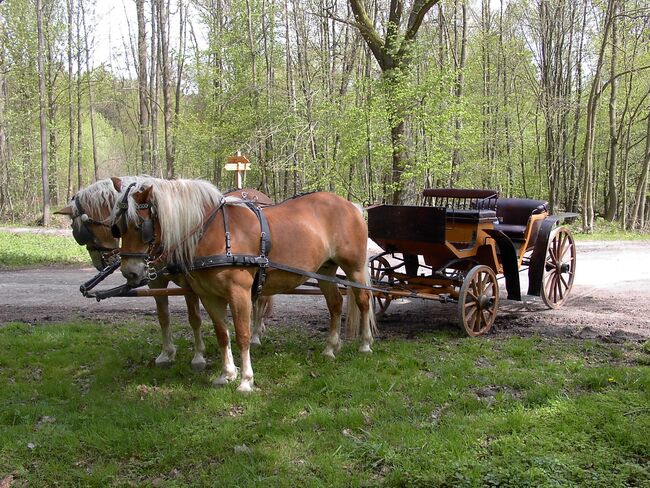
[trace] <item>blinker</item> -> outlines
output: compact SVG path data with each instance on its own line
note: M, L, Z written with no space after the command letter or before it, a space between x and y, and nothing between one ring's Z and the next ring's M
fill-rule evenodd
M85 222L81 221L78 225L74 225L72 230L75 241L80 245L86 245L94 242L95 238L94 234L90 230L87 226Z
M143 220L141 227L141 235L143 242L148 243L148 244L152 242L154 238L154 227L152 219Z
M116 239L122 238L121 237L121 232L119 227L117 224L113 224L111 227L111 235Z

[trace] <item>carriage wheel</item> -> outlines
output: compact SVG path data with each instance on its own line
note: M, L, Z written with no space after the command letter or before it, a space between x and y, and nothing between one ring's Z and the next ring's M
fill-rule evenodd
M570 231L565 227L559 227L554 230L549 239L547 247L542 285L541 295L544 302L548 307L552 309L560 307L566 300L572 287L575 275L576 263L576 247L574 239Z
M489 266L479 265L470 269L466 276L460 289L458 302L460 325L469 336L479 336L488 332L492 326L496 316L499 297L499 288L495 273Z
M390 269L390 263L382 256L378 256L370 260L370 269L372 284L374 286L381 285L386 285L391 286L394 281ZM392 298L388 295L380 295L375 292L373 295L373 307L375 315L378 318L382 316L388 308L392 300Z

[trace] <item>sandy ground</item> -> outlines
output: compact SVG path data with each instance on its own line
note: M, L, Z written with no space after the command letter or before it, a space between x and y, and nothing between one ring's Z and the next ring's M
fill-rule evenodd
M640 340L650 339L650 242L579 242L576 279L570 298L562 309L548 310L539 298L525 296L523 302L501 300L494 333L526 336L536 334L585 338L598 338L609 341ZM155 308L152 298L116 298L100 302L82 297L78 290L79 284L93 276L94 267L46 267L36 269L0 270L0 323L21 322L41 324L79 319L110 323L123 320L155 321ZM425 331L457 327L456 305L413 299L403 299L392 302L387 312L379 322L380 336L413 336ZM284 295L276 297L273 316L266 322L270 325L293 324L324 330L328 324L328 313L322 297ZM178 321L184 321L184 303L182 297L170 297L170 309ZM117 271L102 287L114 286L124 282ZM522 290L527 290L526 273L522 273Z

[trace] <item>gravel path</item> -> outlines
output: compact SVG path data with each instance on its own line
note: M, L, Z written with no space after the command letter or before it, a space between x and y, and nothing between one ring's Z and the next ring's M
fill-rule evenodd
M547 310L539 298L526 297L522 303L502 299L495 327L498 333L525 335L535 334L571 336L609 340L640 340L650 338L650 242L636 241L619 241L615 242L579 242L576 280L571 295L565 306L557 310ZM14 321L41 324L77 319L111 322L133 319L155 321L155 309L152 298L119 298L98 302L82 297L78 290L78 285L95 274L94 268L69 266L18 270L0 270L0 324ZM393 302L379 324L381 335L396 335L411 336L423 331L454 327L457 319L455 305L419 300L404 299ZM284 324L298 324L319 329L327 328L328 321L327 309L321 297L283 295L276 298L274 313L268 322L270 326ZM172 314L180 321L184 321L184 303L182 297L170 297ZM106 287L120 285L123 281L119 272L104 283ZM526 273L522 273L522 290L527 289Z

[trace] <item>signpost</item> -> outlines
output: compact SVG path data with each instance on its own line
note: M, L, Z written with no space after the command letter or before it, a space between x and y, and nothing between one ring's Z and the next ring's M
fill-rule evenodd
M251 164L247 156L242 155L238 150L236 156L231 156L227 158L227 162L225 166L225 170L230 171L236 171L237 181L237 189L243 188L243 180L245 176L245 172L250 169Z

